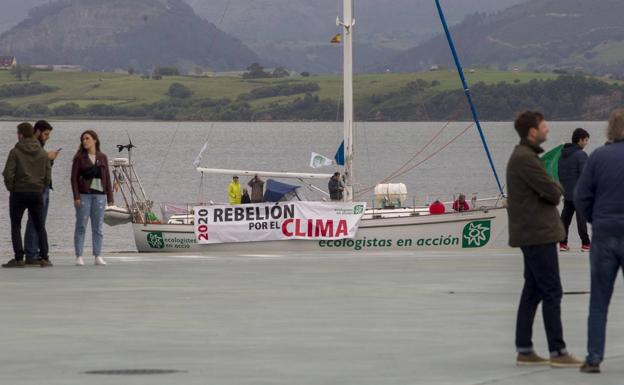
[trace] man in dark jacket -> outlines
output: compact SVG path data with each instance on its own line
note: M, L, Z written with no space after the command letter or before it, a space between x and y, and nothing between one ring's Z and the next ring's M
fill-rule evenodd
M24 266L24 252L21 233L21 224L24 212L27 208L32 219L39 241L39 247L41 259L40 267L52 266L48 257L48 244L47 235L43 219L43 204L42 193L45 187L49 186L51 178L51 167L47 154L42 148L39 142L33 137L34 131L33 126L28 123L23 123L18 126L17 134L19 141L10 152L3 173L5 185L10 194L10 208L11 234L14 253L14 258L1 266L7 268Z
M589 132L581 128L577 128L573 133L571 143L566 143L563 148L558 164L558 172L560 181L564 189L564 207L561 216L566 233L566 238L560 244L560 251L569 251L568 242L569 227L575 212L574 197L574 189L589 156L582 150L589 144L590 138ZM590 242L587 230L586 220L580 212L576 210L576 218L578 231L582 241L581 251L589 251L590 246Z
M24 238L24 246L26 257L25 262L26 266L40 266L39 245L38 247L39 242L33 221L29 216L26 227L26 230ZM43 148L50 137L53 127L45 120L38 120L34 126L34 136L39 142ZM49 195L52 188L52 183L50 180L50 184L44 188L42 195L43 203L42 216L45 227L49 204ZM53 166L55 160L59 154L60 149L53 151L47 151L49 161L51 166Z
M581 371L593 373L600 371L599 365L604 357L607 316L610 301L613 291L616 278L620 269L624 268L624 166L624 108L613 112L609 120L608 133L608 144L594 151L589 158L575 189L575 204L578 211L583 213L588 222L592 224L592 240L590 252L591 280L591 289L588 324L588 354Z
M328 188L330 195L330 199L333 201L343 201L343 194L344 186L340 179L340 172L335 172L328 183Z
M557 243L566 236L557 208L562 194L562 187L547 174L538 156L543 151L540 144L546 141L549 129L542 113L527 111L519 115L515 122L515 128L520 137L520 144L516 146L509 160L507 170L509 233L509 246L521 248L524 260L524 285L517 314L516 335L517 365L550 365L554 367L578 367L582 363L567 352L563 336L560 307L562 294L557 251ZM542 358L535 353L532 341L532 328L536 311L541 301L542 309L550 354L550 360Z

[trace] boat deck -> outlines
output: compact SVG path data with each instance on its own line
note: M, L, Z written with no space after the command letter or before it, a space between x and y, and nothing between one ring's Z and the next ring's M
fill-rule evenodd
M611 307L607 358L601 375L580 374L576 369L522 368L514 367L513 331L521 283L521 258L516 250L502 249L463 254L437 253L378 255L216 256L113 254L106 256L110 264L104 268L72 266L72 257L54 257L55 268L0 269L0 289L3 295L0 340L0 384L64 385L103 384L355 384L359 385L424 384L580 384L593 383L620 385L624 374L624 291L619 281ZM587 253L573 252L561 255L561 269L566 295L563 303L564 328L569 350L579 356L585 355L588 275ZM136 369L179 370L172 374L123 376L117 371ZM538 314L535 331L535 346L542 355L547 351L541 319ZM116 375L85 374L93 370L113 371Z

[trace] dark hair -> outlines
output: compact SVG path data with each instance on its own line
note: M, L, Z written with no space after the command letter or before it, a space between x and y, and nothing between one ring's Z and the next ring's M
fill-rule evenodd
M519 135L522 140L528 137L529 130L532 128L538 129L540 124L544 119L544 115L540 112L527 110L521 113L516 119L514 123L514 126Z
M34 130L32 125L30 123L24 122L20 123L17 127L17 132L25 138L32 138L34 134Z
M340 176L340 172L336 172L332 175L335 176Z
M85 153L86 153L86 148L85 150L83 146L82 143L83 136L87 134L93 138L96 142L96 152L100 152L100 143L99 138L96 132L92 130L85 130L80 136L80 144L78 149L74 157L75 158L76 158Z
M587 131L582 128L578 128L574 130L572 137L572 143L578 144L581 140L585 139L590 137L590 135Z
M53 128L50 124L50 123L45 120L40 120L36 122L34 126L34 130L35 132L39 131L43 132L44 131L51 131L54 129Z

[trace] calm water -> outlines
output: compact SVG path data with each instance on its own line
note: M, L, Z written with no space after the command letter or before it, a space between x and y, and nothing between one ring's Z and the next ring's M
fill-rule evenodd
M79 134L86 129L95 129L100 136L103 151L111 158L118 156L116 144L127 144L127 132L137 147L132 155L149 198L157 202L226 201L226 188L231 178L224 176L206 176L201 189L200 176L194 169L192 162L205 142L210 143L201 165L216 168L235 168L280 171L309 171L310 152L317 152L332 158L341 140L341 125L337 123L196 123L99 121L53 122L54 130L46 149L64 148L53 168L54 190L51 194L50 210L47 223L52 256L73 253L74 210L69 179L72 157L79 144ZM420 203L437 198L448 199L455 193L479 192L480 196L496 194L497 188L476 130L472 128L439 153L396 181L406 183L410 198ZM356 127L355 182L364 187L371 186L395 171L422 149L446 124L442 123L358 123ZM518 139L510 123L485 123L484 128L500 178L504 181L506 160ZM604 142L606 123L600 122L552 122L550 138L544 147L549 148L569 140L574 127L585 127L592 136L589 152ZM129 226L105 227L105 247L106 252L136 250ZM411 164L418 163L442 148L467 127L469 123L452 123ZM0 192L0 213L4 219L0 228L0 250L3 255L12 255L8 209L8 194L3 187ZM0 167L4 167L6 156L15 143L15 122L0 122ZM334 169L330 167L316 171L330 174ZM367 194L361 198L370 202L373 194ZM318 186L326 190L326 182L318 182ZM116 196L117 203L123 204L121 196Z

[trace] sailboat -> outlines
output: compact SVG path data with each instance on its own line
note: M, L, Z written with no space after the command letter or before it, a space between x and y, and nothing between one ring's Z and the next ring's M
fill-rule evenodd
M500 195L481 199L473 199L471 210L434 215L430 214L427 206L417 207L388 207L381 209L367 208L363 213L354 237L332 240L306 239L232 242L207 244L199 243L194 224L195 214L199 208L190 204L165 220L161 220L152 214L155 203L148 199L136 173L131 159L117 158L112 161L113 175L116 187L122 192L126 208L111 208L107 213L107 224L131 223L138 252L176 252L254 254L331 253L355 253L429 250L452 251L472 250L491 247L499 235L505 232L507 221L506 201L473 105L439 2L435 0L439 10L478 129L500 190ZM353 144L353 37L355 29L352 0L343 0L343 20L337 19L337 24L342 28L344 61L343 98L344 118L343 127L344 165L343 174L345 203L352 203L354 199L353 160L354 151ZM254 170L238 170L197 167L197 171L202 174L250 176L307 181L328 181L333 174L298 172L277 172Z

